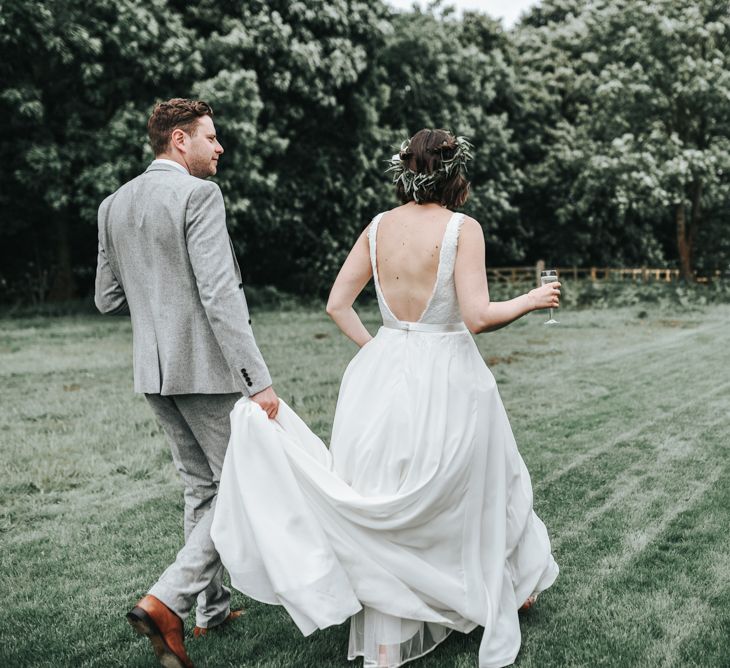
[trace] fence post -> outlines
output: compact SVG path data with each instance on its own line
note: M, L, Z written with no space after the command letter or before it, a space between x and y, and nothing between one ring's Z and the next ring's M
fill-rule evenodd
M535 277L536 285L539 286L541 285L541 272L545 270L545 260L538 260L535 266Z

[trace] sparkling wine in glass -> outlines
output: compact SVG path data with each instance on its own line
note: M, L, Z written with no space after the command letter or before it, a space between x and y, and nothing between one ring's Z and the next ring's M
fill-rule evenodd
M558 277L557 270L552 269L541 271L540 277L541 285L545 285L553 282L558 281ZM548 325L552 325L559 324L559 321L555 320L553 316L553 310L551 307L549 310L549 319L543 324Z

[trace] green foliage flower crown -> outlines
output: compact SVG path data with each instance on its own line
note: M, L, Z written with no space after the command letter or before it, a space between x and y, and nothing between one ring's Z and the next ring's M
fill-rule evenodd
M418 202L425 198L426 194L434 191L435 186L451 177L455 173L467 174L467 162L473 159L473 147L466 137L458 136L451 141L445 140L439 145L427 150L432 153L441 155L441 162L438 168L431 172L418 172L406 167L406 161L414 155L410 150L410 139L403 141L399 152L388 161L389 165L385 172L392 174L393 184L401 183L405 193ZM451 157L444 159L444 152L452 153Z

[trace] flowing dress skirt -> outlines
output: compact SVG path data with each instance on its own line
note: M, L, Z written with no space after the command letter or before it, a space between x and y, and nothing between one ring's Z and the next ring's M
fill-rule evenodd
M479 653L479 668L511 665L520 649L520 633L517 610L530 594L549 588L558 574L545 526L533 511L530 476L518 451L495 381L468 332L435 333L382 329L350 362L342 381L329 450L283 401L276 421L269 421L262 409L243 397L231 413L232 433L220 483L212 535L234 587L257 600L284 606L304 635L351 618L349 657L364 656L364 666L398 666L431 650L453 630L469 632L479 625L485 627Z

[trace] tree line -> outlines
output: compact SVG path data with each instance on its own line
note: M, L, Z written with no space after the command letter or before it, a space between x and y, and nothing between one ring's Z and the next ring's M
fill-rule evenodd
M483 224L490 265L532 263L539 257L554 265L662 265L679 267L685 278L730 266L730 244L725 223L730 209L730 5L726 0L544 0L509 31L484 13L466 12L460 18L439 2L426 11L396 13L380 0L7 0L0 5L0 285L3 299L65 299L89 294L95 267L97 206L105 196L142 171L153 156L146 142L146 120L155 101L179 95L209 101L224 149L217 178L226 199L229 226L247 281L313 295L325 291L358 233L376 212L395 205L393 190L383 171L402 140L423 127L445 127L470 138L477 154L470 172L473 193L464 210Z

